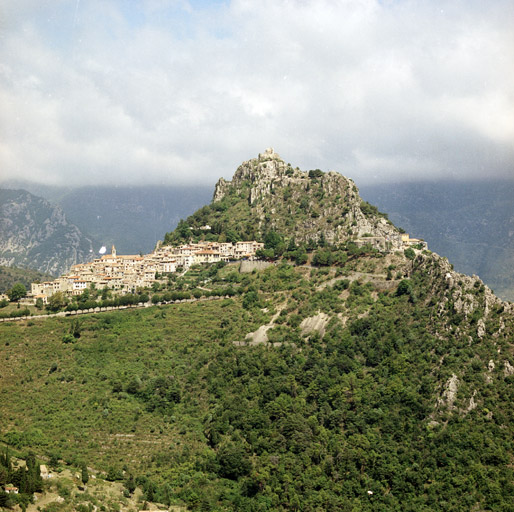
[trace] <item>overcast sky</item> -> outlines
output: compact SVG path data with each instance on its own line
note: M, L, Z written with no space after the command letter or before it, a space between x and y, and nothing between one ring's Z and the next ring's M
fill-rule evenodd
M360 183L425 179L514 177L514 0L381 0L240 0L228 1L144 0L1 0L0 9L0 179L24 179L53 184L214 183L221 175L229 180L239 164L271 146L287 161L303 169L336 170Z

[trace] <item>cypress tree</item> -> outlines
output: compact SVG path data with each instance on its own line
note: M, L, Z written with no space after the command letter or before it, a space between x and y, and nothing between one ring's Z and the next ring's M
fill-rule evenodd
M89 480L89 476L87 467L85 463L82 465L81 472L81 478L83 485L86 485Z

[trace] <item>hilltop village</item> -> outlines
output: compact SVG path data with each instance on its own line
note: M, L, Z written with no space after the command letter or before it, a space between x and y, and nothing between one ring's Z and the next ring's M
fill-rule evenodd
M34 302L40 298L45 305L53 294L61 292L69 296L77 296L92 286L99 290L107 288L120 294L133 293L138 289L152 286L159 276L187 270L193 265L242 260L255 260L257 251L264 248L264 243L254 241L224 242L200 242L174 246L160 246L152 253L145 255L118 255L114 244L110 254L106 254L90 262L73 265L69 272L52 281L31 284L31 291L27 298ZM355 240L357 246L369 245L382 252L388 252L386 238L366 236ZM400 234L400 246L404 249L408 247L427 248L426 242L415 238L410 238L408 234Z
M254 241L240 241L235 243L203 242L193 243L177 246L160 246L152 253L145 255L118 255L114 245L110 254L106 254L88 263L77 264L72 266L69 272L54 280L40 283L31 283L31 297L34 301L41 298L45 305L49 297L58 292L62 292L69 296L78 295L93 285L98 289L106 288L123 293L133 293L139 288L151 286L158 275L174 273L179 269L186 270L195 264L225 262L236 260L254 260L257 251L264 248L264 244Z

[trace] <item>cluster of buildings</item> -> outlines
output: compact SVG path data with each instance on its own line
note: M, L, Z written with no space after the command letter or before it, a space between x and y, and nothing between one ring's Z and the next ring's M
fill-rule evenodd
M79 295L86 289L94 285L96 289L108 288L129 293L141 287L151 286L156 279L156 275L176 272L179 267L186 269L195 264L223 262L242 259L254 259L257 251L264 248L264 244L253 241L242 241L234 243L202 242L186 244L177 247L169 246L161 246L152 253L145 255L118 255L113 245L111 254L106 254L91 262L73 265L68 273L63 275L55 280L41 283L32 283L30 298L35 301L39 298L45 303L55 292L63 292L68 295Z
M367 236L365 235L355 240L355 242L358 247L362 247L368 245L382 252L386 252L394 250L406 249L410 247L419 247L422 249L428 249L428 245L424 240L415 238L410 238L409 234L405 233L396 235L380 236Z

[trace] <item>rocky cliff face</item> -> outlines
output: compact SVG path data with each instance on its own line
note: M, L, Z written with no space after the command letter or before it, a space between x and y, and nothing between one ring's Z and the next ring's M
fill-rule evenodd
M236 214L223 221L234 224L238 221L243 222L252 217L256 235L260 236L271 229L279 231L286 236L294 238L298 242L304 242L310 239L318 240L322 233L328 243L339 243L351 238L366 236L384 237L393 247L400 246L400 233L384 215L360 198L358 190L353 181L334 171L324 173L318 170L305 172L286 164L274 150L270 148L256 157L241 164L230 181L221 178L216 185L213 198L213 204L220 203L217 209L223 209L223 203L233 208L238 201L245 203L246 209L239 203L238 210L246 210L240 219Z
M13 265L35 269L53 275L58 275L68 270L72 264L86 261L92 256L92 248L91 241L83 235L75 225L68 223L62 210L46 201L23 190L0 190L0 265L13 266Z
M495 339L501 336L505 328L504 318L514 315L514 303L503 301L495 295L477 275L470 276L454 271L453 266L448 260L434 253L425 254L418 251L416 258L412 264L411 272L419 272L426 276L426 289L438 300L434 300L434 314L441 318L446 319L446 331L439 334L459 336L466 332L473 334L477 340L482 340L490 335Z

